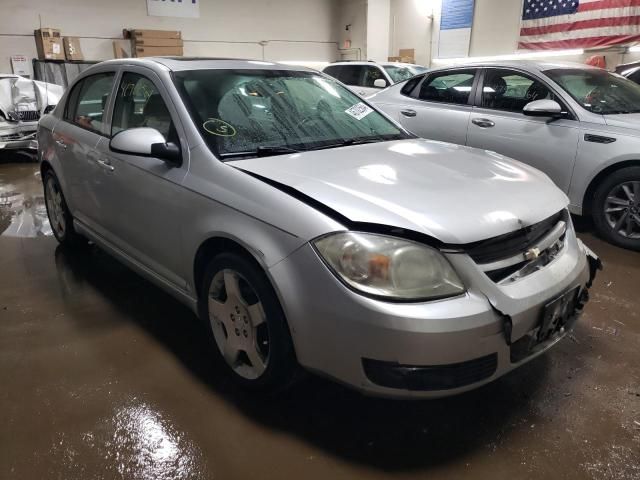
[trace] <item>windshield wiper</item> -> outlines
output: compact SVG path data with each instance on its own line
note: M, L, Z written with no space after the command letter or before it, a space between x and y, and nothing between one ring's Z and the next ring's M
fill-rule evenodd
M311 148L310 150L318 150L335 148L347 146L366 144L372 143L376 143L384 141L387 141L387 139L380 137L382 138L354 139L348 139L338 143L330 144Z
M236 152L222 153L220 156L224 159L236 158L243 157L263 157L279 155L283 155L295 153L299 153L301 151L296 149L284 146L260 146L252 151Z

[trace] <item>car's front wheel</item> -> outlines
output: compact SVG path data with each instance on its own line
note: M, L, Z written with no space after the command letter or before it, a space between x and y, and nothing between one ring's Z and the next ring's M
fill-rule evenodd
M595 192L592 213L595 226L602 237L615 245L634 250L640 250L640 167L630 167L616 171L605 179L597 188Z
M58 179L52 170L49 169L44 172L43 179L45 203L50 224L54 235L59 242L64 245L77 245L86 242L75 230L73 224L73 219L69 210Z
M205 272L200 304L201 317L210 325L217 353L229 368L236 382L245 387L268 391L277 391L289 385L295 377L297 366L289 330L279 301L265 274L253 262L242 256L234 253L225 253L216 256L209 263Z

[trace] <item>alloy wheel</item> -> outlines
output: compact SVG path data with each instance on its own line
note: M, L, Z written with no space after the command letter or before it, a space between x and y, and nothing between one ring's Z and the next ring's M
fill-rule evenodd
M231 269L224 269L216 273L213 278L208 293L208 304L209 318L216 343L227 364L231 367L234 372L245 379L252 380L259 378L266 370L269 360L269 333L264 308L254 289L241 274Z
M45 199L50 223L53 230L58 238L63 238L66 232L66 222L65 218L62 194L54 178L48 177L46 184L46 190Z
M618 234L626 238L635 239L640 239L640 181L628 181L615 186L609 193L606 198L604 211L607 222L612 229Z

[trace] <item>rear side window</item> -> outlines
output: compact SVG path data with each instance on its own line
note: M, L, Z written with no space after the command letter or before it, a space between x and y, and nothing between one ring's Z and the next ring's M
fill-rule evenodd
M629 75L628 79L636 83L640 84L640 70L639 70Z
M84 79L74 87L70 95L65 112L65 119L70 122L77 125L82 128L93 131L97 133L104 134L104 130L103 126L105 109L112 91L115 75L114 71L90 76Z
M401 94L408 96L413 96L412 94L418 84L422 81L425 76L426 75L420 75L413 78L406 82L406 84L402 87L401 92Z
M441 72L435 73L429 76L423 83L420 89L418 98L425 101L464 105L468 104L469 98L471 93L476 71L472 69L470 70L460 70Z

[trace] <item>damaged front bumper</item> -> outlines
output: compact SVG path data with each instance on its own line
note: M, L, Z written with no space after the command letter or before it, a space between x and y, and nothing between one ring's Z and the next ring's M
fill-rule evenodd
M465 254L449 254L448 258L469 289L464 295L425 303L392 303L364 297L345 288L325 266L311 247L304 247L271 268L269 273L275 280L291 330L297 357L302 366L371 395L408 398L433 398L453 395L477 388L498 378L543 353L565 337L588 299L588 290L601 266L600 260L576 236L570 225L565 247L551 263L522 279L508 284L495 283Z
M0 150L7 149L32 149L37 150L38 146L36 135L37 133L37 122L22 122L15 124L16 125L6 122L2 122L0 125Z

